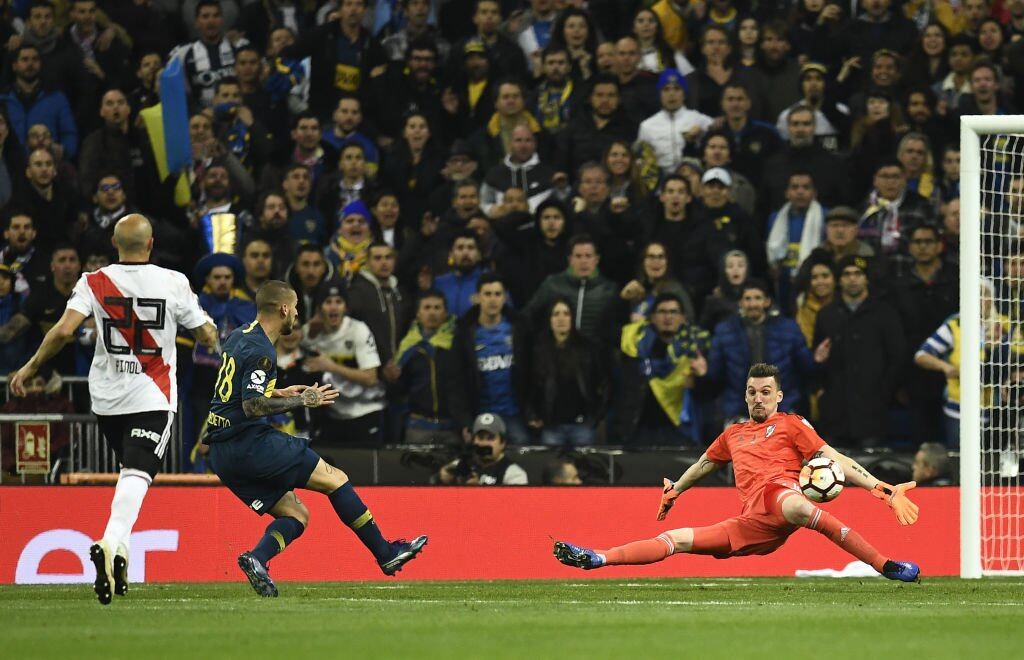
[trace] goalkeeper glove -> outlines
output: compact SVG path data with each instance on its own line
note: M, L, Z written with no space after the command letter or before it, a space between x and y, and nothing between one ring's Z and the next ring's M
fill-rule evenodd
M870 493L876 497L884 501L893 511L900 525L912 525L918 520L919 507L908 498L905 493L916 487L916 481L911 481L893 486L883 482L879 482Z
M668 512L674 504L675 500L679 497L680 493L675 490L674 483L670 479L663 478L664 487L657 517L659 521L664 520Z

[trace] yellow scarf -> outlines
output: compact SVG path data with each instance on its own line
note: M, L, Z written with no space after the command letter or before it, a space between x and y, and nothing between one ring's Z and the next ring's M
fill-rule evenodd
M372 239L368 238L358 243L351 243L339 234L336 242L334 248L341 260L339 265L340 275L345 279L350 279L356 275L366 263L368 253L368 249Z

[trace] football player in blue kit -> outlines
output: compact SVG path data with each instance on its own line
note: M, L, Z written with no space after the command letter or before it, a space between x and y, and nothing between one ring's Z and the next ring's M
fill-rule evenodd
M351 528L373 555L384 574L392 576L419 553L428 540L422 535L411 541L387 541L344 472L328 464L302 440L272 428L265 417L301 406L312 408L329 405L339 396L333 385L294 385L282 390L275 389L277 360L274 344L279 336L290 333L297 328L297 294L286 282L272 280L264 283L256 293L257 318L250 325L235 330L225 341L207 425L205 441L210 447L210 462L222 482L251 509L261 515L269 513L274 519L255 548L238 556L238 564L260 596L279 595L267 569L268 562L302 534L309 520L309 511L295 495L294 488L304 488L325 494L342 521Z

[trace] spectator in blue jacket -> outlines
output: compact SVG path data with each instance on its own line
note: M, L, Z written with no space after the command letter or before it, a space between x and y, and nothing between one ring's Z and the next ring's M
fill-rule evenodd
M460 318L473 306L478 282L485 269L482 263L481 251L478 236L472 230L466 229L455 235L451 241L449 253L449 263L452 268L449 272L436 278L434 286L444 294L448 311L456 318Z
M746 417L746 406L744 396L747 373L752 364L763 362L779 366L784 398L778 409L786 413L796 410L804 403L803 386L807 377L818 369L818 365L827 359L827 350L820 347L812 354L798 325L793 319L770 313L772 302L767 284L752 278L742 285L739 313L718 324L714 330L708 362L708 379L724 387L720 400L721 410L727 422Z
M77 127L67 98L62 91L51 91L43 89L40 79L41 60L39 51L35 46L21 45L15 53L12 68L15 78L13 85L0 97L6 107L12 130L22 144L26 144L29 126L42 123L48 127L56 142L62 147L64 159L73 159L77 151L79 139Z

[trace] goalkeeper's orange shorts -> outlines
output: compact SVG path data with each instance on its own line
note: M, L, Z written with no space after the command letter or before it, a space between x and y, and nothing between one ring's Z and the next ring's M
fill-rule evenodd
M692 553L711 555L717 558L725 558L736 556L769 554L782 546L799 527L786 521L782 514L781 503L787 493L801 494L796 482L785 480L769 483L749 501L740 515L706 527L694 528Z

